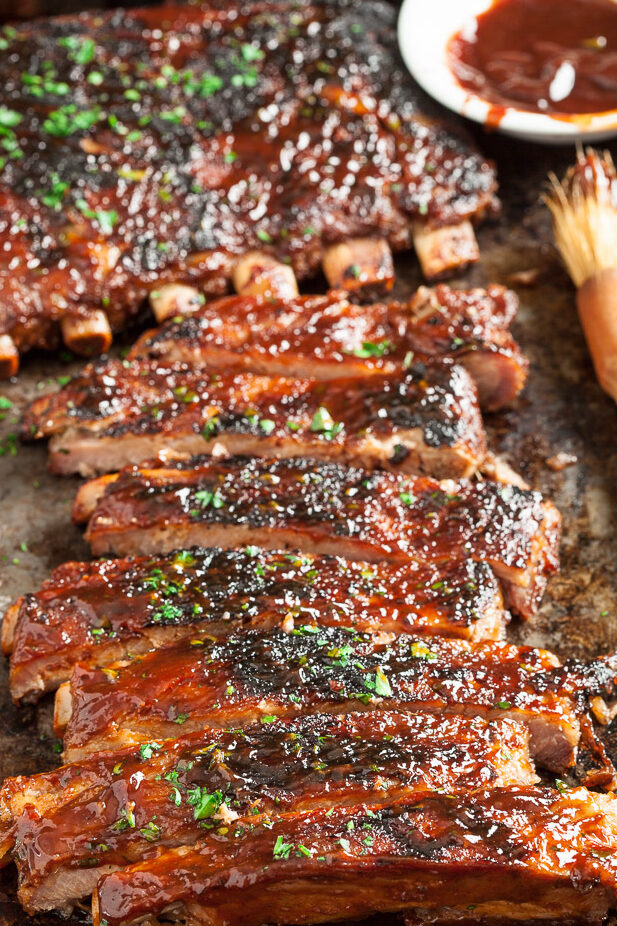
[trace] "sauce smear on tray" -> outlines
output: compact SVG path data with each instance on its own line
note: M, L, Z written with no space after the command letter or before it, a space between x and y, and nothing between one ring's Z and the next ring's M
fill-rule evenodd
M459 83L466 89L481 96L498 107L514 107L525 110L562 115L593 113L617 109L617 4L612 0L567 0L565 7L562 0L497 0L488 10L465 25L449 42L449 63Z

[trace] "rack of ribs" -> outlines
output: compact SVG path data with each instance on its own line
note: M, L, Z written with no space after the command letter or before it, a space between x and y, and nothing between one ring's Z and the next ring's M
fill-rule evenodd
M477 259L478 251L470 222L495 206L495 172L462 135L438 121L402 68L394 50L395 10L386 3L312 0L249 0L240 10L221 0L201 5L86 14L19 25L7 37L0 63L0 77L5 90L2 118L4 152L0 161L0 203L4 244L0 272L0 363L4 376L16 372L19 351L56 344L59 333L72 348L87 354L107 349L114 331L135 315L149 292L156 308L163 286L179 283L207 294L222 293L232 278L243 291L273 291L293 296L296 282L322 266L330 284L353 290L393 285L392 251L415 246L426 275L433 278Z
M341 376L392 373L411 362L445 360L463 364L476 382L481 406L489 411L511 404L525 384L528 364L508 330L517 310L516 294L496 285L480 290L460 291L442 284L432 289L421 287L407 303L357 305L341 290L322 295L282 299L235 296L197 306L192 314L173 314L159 328L144 334L130 351L129 357L188 362L219 370L243 369L272 376L294 376L327 380Z
M412 477L308 459L290 460L235 457L223 460L201 457L178 461L152 462L87 482L79 490L73 510L76 522L88 522L86 536L95 555L167 552L176 548L198 545L231 548L255 544L268 549L300 549L309 553L337 555L360 561L431 564L466 557L490 564L501 581L507 605L527 618L535 612L549 576L558 569L559 512L536 492L489 482L440 482L424 477Z
M458 637L472 641L501 639L507 620L498 583L489 566L463 558L425 565L352 562L339 557L263 551L251 546L243 552L193 548L163 556L64 564L57 569L36 594L27 595L11 606L2 623L2 648L11 657L9 683L14 700L32 701L69 679L73 665L104 665L201 634L224 636L243 627L274 628L301 625L351 627L373 633Z
M188 733L200 729L204 722L211 726L243 726L272 717L291 717L316 713L392 710L515 719L529 726L531 756L541 765L558 773L574 766L581 737L605 765L609 784L615 773L600 747L595 751L595 734L587 720L589 693L597 694L599 679L605 679L606 691L613 694L614 666L601 663L585 672L575 671L566 676L553 653L499 642L471 643L465 640L382 634L378 636L339 627L322 627L308 624L285 630L241 630L221 639L205 636L192 638L130 660L103 667L75 666L70 681L57 689L54 730L64 738L65 758L69 761L122 744L145 742L176 736L179 722Z
M284 458L310 456L327 460L357 461L369 468L376 466L443 477L472 476L486 456L486 441L474 383L461 366L415 364L399 373L337 379L328 381L228 372L217 373L185 363L162 364L155 360L113 360L89 366L56 394L37 400L23 422L24 429L38 436L51 436L50 465L52 472L90 476L141 462L157 454L243 453Z
M92 893L101 874L157 855L165 848L196 845L207 832L241 821L253 825L266 817L365 803L386 804L401 797L443 790L453 793L470 789L530 785L537 780L529 755L527 730L522 725L506 720L402 714L385 711L376 716L361 713L333 716L312 716L261 723L242 729L221 730L205 729L177 740L153 742L90 756L75 764L28 778L8 779L0 791L0 853L7 862L12 856L19 869L19 898L29 912L64 906ZM38 851L53 834L53 853Z
M157 858L102 876L93 898L94 926L134 926L147 915L165 915L165 921L200 923L224 922L230 926L259 926L266 916L274 922L303 925L345 918L355 920L376 913L408 911L419 917L412 922L470 922L470 910L474 922L579 923L599 925L608 911L617 907L617 797L576 789L560 794L550 789L531 786L476 791L460 796L433 794L404 799L385 807L338 808L286 816L251 829L231 825L225 833L205 834L200 846L170 850Z

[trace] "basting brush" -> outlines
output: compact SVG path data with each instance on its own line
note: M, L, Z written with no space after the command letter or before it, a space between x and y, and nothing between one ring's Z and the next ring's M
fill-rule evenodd
M571 278L577 289L577 307L598 380L603 389L617 402L617 174L609 152L601 154L592 149L578 152L576 165L570 168L561 183L554 174L549 176L551 189L544 199L552 214L556 244Z

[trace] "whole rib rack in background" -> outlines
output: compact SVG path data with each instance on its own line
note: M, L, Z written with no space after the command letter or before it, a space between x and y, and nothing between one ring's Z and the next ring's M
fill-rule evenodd
M166 281L192 281L208 293L224 291L242 256L258 250L289 264L300 278L323 266L330 283L353 289L369 284L391 285L393 275L390 249L408 248L414 240L427 276L437 276L478 256L469 220L494 206L495 175L491 166L463 139L420 111L415 87L399 66L394 43L394 8L379 2L258 0L240 5L214 0L207 7L169 7L53 19L20 26L6 38L0 65L3 89L0 191L3 248L0 269L0 365L5 375L16 371L19 351L57 343L59 328L72 348L92 352L108 347L112 332L136 312L144 297Z

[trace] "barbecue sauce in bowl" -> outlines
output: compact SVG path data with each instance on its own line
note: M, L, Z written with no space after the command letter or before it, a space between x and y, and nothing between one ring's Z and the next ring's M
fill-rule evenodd
M449 65L460 85L503 111L509 108L567 117L579 114L599 113L617 109L617 3L612 0L533 0L496 0L490 8L468 23L451 38L448 47Z

